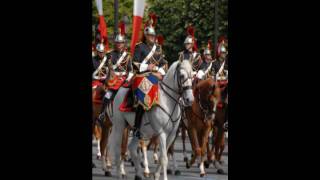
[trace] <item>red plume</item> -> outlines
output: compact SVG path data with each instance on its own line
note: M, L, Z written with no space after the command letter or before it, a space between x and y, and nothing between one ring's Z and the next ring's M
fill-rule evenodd
M210 40L208 40L207 48L210 50L212 49L212 41Z
M198 51L197 42L195 38L194 41L193 51L197 52Z
M162 35L158 35L157 40L158 40L158 44L160 44L162 46L164 42L164 37Z
M151 24L154 28L157 22L157 19L156 14L152 12L152 13L149 14L149 17L151 21L152 19L152 24Z
M105 49L108 50L109 48L107 34L107 26L103 15L102 15L100 16L99 17L99 26L98 31L100 34L100 38L101 44L102 42L105 46Z
M189 36L190 34L194 39L194 33L195 31L193 27L191 26L193 25L189 25L187 28L187 32Z
M124 36L125 34L125 24L122 20L119 24L119 26L118 26L120 31L119 32L120 34Z
M221 42L226 40L227 39L223 36L220 36L218 40L218 43L222 43Z

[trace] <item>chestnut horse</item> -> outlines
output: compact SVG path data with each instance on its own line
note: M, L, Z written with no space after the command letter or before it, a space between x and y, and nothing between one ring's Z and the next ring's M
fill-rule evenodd
M214 80L212 78L208 78L205 80L201 80L195 85L193 89L195 100L190 108L185 108L186 117L187 121L187 128L193 152L193 156L190 161L185 162L188 169L194 163L197 158L200 165L200 176L202 177L206 174L204 168L204 157L209 149L208 144L208 139L211 128L212 130L213 121L215 117L215 113L218 102L220 99L220 91ZM212 157L208 157L209 161Z
M221 92L221 102L220 100L217 107L216 116L214 122L212 144L213 144L212 149L213 154L214 152L214 159L213 163L216 168L217 168L217 172L220 174L224 173L221 167L221 165L223 162L221 159L223 151L224 151L225 143L225 130L224 123L226 122L227 114L228 103L227 98L227 86L228 82L227 80L223 80L221 81L217 81L217 85L218 85Z

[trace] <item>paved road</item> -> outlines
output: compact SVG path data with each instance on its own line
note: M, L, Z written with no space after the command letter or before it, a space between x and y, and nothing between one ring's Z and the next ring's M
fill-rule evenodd
M195 164L189 169L187 169L183 160L182 147L182 142L180 137L178 137L175 144L175 155L178 166L178 168L181 172L181 176L168 175L168 180L228 180L228 148L227 144L222 158L225 162L223 165L223 169L226 173L222 175L216 173L217 169L211 164L209 168L204 170L208 173L205 177L200 178L200 171L198 167L197 169L197 164ZM102 169L102 165L101 161L96 159L96 144L94 142L92 152L92 159L96 167L92 169L93 180L116 180L116 177L108 177L104 176L104 172ZM126 162L125 165L128 180L134 180L134 169L129 162ZM156 166L154 163L152 156L152 151L148 151L149 168L151 172L155 171ZM186 146L188 153L189 158L191 154L191 147L189 141L187 141ZM111 172L114 176L116 173L114 167ZM144 178L147 180L152 180L155 178ZM170 161L168 165L171 165ZM162 179L162 175L161 177L160 179Z

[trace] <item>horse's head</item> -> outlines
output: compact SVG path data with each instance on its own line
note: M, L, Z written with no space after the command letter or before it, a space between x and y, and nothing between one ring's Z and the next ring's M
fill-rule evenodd
M220 98L220 93L219 88L220 87L216 86L215 82L212 78L208 78L208 79L201 81L197 84L194 91L194 95L196 96L197 102L198 103L201 110L205 115L206 119L211 120L213 120L215 116L216 107L221 97Z
M179 61L176 70L176 76L177 74L179 92L183 94L182 95L185 107L186 106L191 106L194 100L194 98L192 88L192 67L189 61L185 60L181 61Z

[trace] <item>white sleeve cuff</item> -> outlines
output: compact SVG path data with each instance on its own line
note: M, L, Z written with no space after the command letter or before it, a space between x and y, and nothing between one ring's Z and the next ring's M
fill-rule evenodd
M148 64L142 63L140 65L139 72L142 72L147 70L148 68Z
M128 77L125 79L128 81L130 81L134 74L131 72L129 72Z
M165 72L163 68L159 68L158 71L161 75L165 75Z

